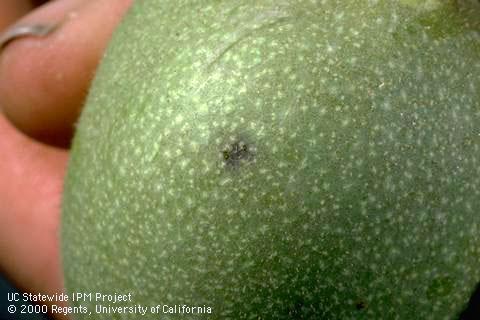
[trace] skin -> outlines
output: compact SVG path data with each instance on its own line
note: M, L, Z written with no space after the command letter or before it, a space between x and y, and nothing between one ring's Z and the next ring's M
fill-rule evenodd
M0 4L0 33L13 24L62 23L55 32L44 38L25 37L11 42L0 54L0 149L2 153L0 164L0 250L0 271L21 289L27 292L50 294L63 292L63 277L59 253L59 235L60 207L64 176L69 154L68 148L73 132L73 126L82 107L85 96L102 54L112 33L133 0L60 0L48 2L40 1L2 0Z

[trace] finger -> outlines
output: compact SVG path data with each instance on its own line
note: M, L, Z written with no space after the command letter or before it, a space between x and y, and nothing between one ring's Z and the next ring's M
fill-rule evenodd
M0 0L0 32L20 17L28 12L32 7L31 1L26 0Z
M46 146L34 141L20 133L0 114L0 222L0 268L20 289L35 293L63 293L62 269L60 264L59 239L60 204L65 170L67 160L67 154L65 150Z
M61 23L60 27L47 37L25 37L11 42L4 50L0 57L0 103L5 113L15 126L27 134L39 140L58 145L68 145L74 129L73 125L79 114L94 73L113 31L133 0L98 0L94 1L76 0L65 0L49 2L25 17L17 25Z

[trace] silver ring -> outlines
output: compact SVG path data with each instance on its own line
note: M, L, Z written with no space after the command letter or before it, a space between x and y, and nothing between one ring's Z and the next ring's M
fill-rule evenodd
M52 32L57 28L58 24L38 24L34 25L23 25L18 26L8 29L5 33L0 36L0 51L10 42L18 38L23 37L31 36L38 37L42 37L46 36Z

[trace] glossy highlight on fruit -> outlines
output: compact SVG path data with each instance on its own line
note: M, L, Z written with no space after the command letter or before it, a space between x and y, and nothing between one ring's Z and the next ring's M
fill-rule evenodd
M146 319L457 319L480 279L480 18L480 2L435 0L361 1L314 0L284 1L138 0L115 35L98 72L76 132L64 195L62 226L62 253L68 292L132 293L132 302L118 305L211 307L211 314L146 313ZM94 302L75 302L89 307L93 313L84 319L138 319L139 314L94 314Z

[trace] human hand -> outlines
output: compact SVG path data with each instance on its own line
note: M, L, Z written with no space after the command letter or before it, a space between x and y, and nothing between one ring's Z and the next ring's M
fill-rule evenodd
M0 52L0 270L21 289L33 293L54 294L63 292L63 280L59 249L59 230L61 197L65 170L68 159L68 147L74 131L74 124L80 112L93 75L113 31L133 0L63 0L49 1L1 0L0 5L0 33L15 26L48 25L59 25L45 37L25 37L13 39Z

